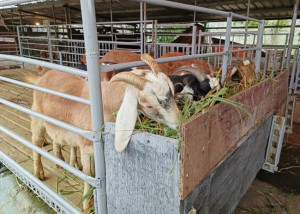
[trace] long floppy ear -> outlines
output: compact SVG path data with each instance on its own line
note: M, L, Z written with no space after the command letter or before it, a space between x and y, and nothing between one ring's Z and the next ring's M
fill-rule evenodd
M122 152L127 146L128 144L134 129L138 113L137 110L138 99L137 101L138 94L138 90L136 88L132 87L127 87L125 92L123 101L117 115L116 121L115 132L115 140L114 142L115 148L118 152Z

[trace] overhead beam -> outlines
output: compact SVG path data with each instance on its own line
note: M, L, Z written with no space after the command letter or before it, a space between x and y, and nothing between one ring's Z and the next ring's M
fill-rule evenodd
M19 12L25 13L33 15L42 17L49 18L54 20L54 17L38 13L29 11L22 9L18 9ZM63 21L63 19L57 18L55 19L58 20Z
M71 10L81 13L81 9L73 6L71 6L68 4L64 4L63 7L69 7ZM101 15L100 14L96 12L95 15L96 13L96 18L102 19L110 21L110 17ZM110 15L110 11L108 11L109 16ZM114 21L118 21L119 20L114 19Z

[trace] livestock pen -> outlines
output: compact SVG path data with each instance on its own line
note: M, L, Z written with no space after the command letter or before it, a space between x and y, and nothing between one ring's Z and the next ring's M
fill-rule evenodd
M289 73L284 63L276 66L271 69L276 77L269 78L235 95L229 99L247 105L252 116L243 113L239 114L234 107L224 103L220 103L198 114L181 125L182 145L181 140L140 132L135 132L127 149L121 153L116 152L113 146L115 128L113 124L106 124L103 131L102 104L98 69L102 72L145 65L145 62L134 62L115 65L103 65L99 67L99 54L102 49L98 46L106 42L98 41L94 7L94 2L81 0L82 19L85 45L83 49L82 41L70 38L58 40L64 43L63 47L71 49L68 54L72 55L73 46L68 42L81 43L81 49L74 51L77 56L85 54L87 58L87 73L72 67L78 59L70 57L64 62L61 51L57 61L52 55L56 50L50 48L57 46L52 44L49 35L51 26L47 26L48 32L44 47L35 51L43 50L49 53L48 58L50 62L40 61L30 55L30 50L36 42L31 42L19 31L20 57L0 54L0 58L48 67L87 78L91 94L89 100L23 83L23 72L31 72L23 69L2 71L0 79L2 84L1 93L1 145L0 161L4 164L41 198L58 213L80 213L80 206L76 207L82 196L81 190L82 180L94 187L89 191L94 193L95 213L188 213L193 210L199 213L231 213L253 180L258 170L264 165L268 139L274 128L281 131L275 140L279 145L284 127L284 118L275 119L271 130L274 113L284 117L288 88ZM195 42L190 48L190 55L157 59L158 63L189 59L207 59L222 67L222 83L225 79L228 65L231 64L234 53L244 53L237 56L241 59L251 52L251 58L255 63L255 72L266 71L267 64L261 60L264 21L226 12L172 2L143 0L139 1L163 6L224 16L227 20L226 32L222 33L225 41L217 51L201 52L201 31L198 36L200 43ZM84 137L94 142L95 178L87 175L59 159L50 153L52 146L47 144L42 150L31 143L30 120L29 114ZM31 110L32 90L38 90L91 106L93 126L92 130L84 130ZM257 36L251 45L242 44L237 51L232 47L235 33L231 32L233 18L253 21L259 23L257 29L251 32ZM31 149L48 158L44 162L47 180L43 183L32 175L32 160ZM139 47L138 52L143 53L148 45L142 44L146 36L142 34L138 42L132 42ZM293 76L298 74L299 57L297 52L294 56ZM156 56L159 56L160 45L154 41L153 46ZM73 194L61 196L69 191L60 187L72 187ZM274 164L272 158L264 166L271 169ZM65 146L63 154L68 160L69 147ZM245 36L250 32L246 30L238 33ZM54 164L60 165L64 169L55 169ZM151 31L152 38L156 38L155 31ZM31 26L21 26L17 29L23 29ZM289 52L287 44L283 50ZM149 21L154 27L157 22ZM1 7L10 3L0 3ZM147 23L145 19L138 23ZM286 54L282 54L282 63ZM110 44L118 44L113 40ZM113 45L107 49L114 49Z

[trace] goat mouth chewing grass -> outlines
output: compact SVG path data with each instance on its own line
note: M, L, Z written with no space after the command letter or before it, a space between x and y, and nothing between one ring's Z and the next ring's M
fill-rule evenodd
M226 98L224 98L227 93L228 95L228 88L224 87L218 91L214 88L203 98L198 101L192 101L185 96L182 98L177 97L176 101L179 109L181 113L181 119L178 125L179 129L175 130L170 128L163 124L157 122L153 120L146 116L142 118L138 117L136 124L135 129L144 132L148 132L154 134L161 135L167 137L178 139L181 139L180 130L180 125L189 119L193 117L205 109L209 108L215 104L221 102L223 102L232 106L240 113L242 111L249 115L251 114L245 109L243 104L235 102Z

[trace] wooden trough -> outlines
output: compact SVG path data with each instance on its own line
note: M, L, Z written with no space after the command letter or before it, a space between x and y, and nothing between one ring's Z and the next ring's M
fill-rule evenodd
M147 133L136 133L132 138L128 149L121 153L117 153L113 148L114 128L113 124L107 124L104 137L105 147L107 192L109 213L173 213L184 214L194 209L199 213L232 213L240 200L254 179L257 173L263 164L273 114L284 112L284 105L287 99L288 79L288 69L273 79L268 79L248 89L233 96L231 100L244 104L252 116L243 113L239 114L235 108L224 103L217 104L205 112L201 113L182 124L181 128L184 143L180 146L180 153L177 152L178 140L168 138Z

